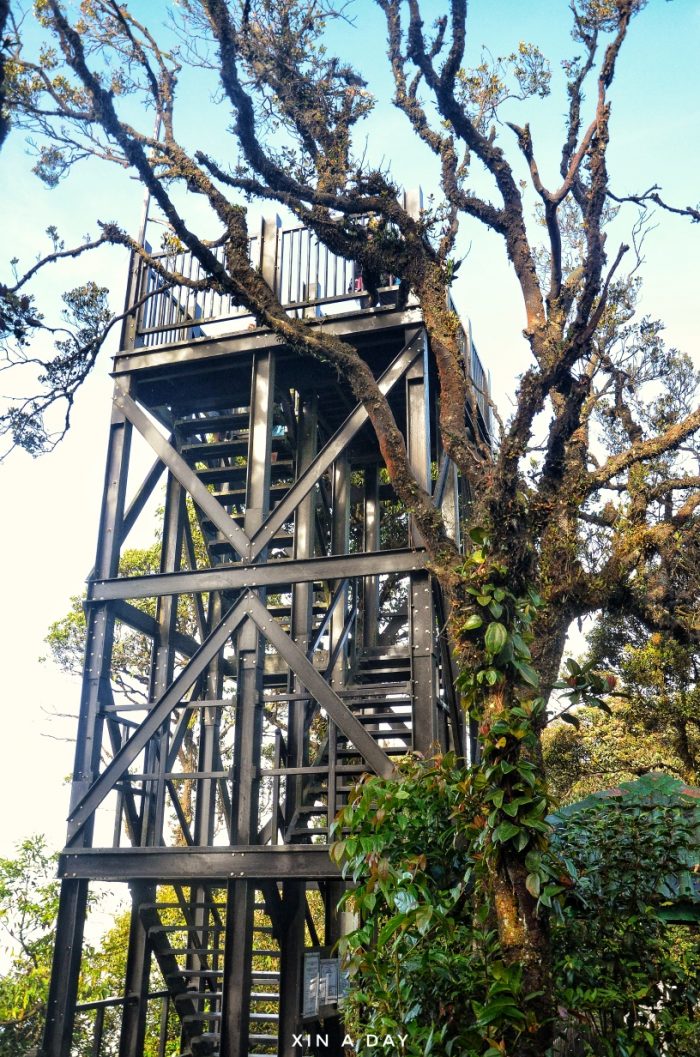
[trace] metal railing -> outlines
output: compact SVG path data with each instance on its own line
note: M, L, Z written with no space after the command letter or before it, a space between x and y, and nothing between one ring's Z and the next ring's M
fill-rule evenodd
M124 332L123 347L136 349L157 347L207 336L225 336L253 326L251 313L230 295L211 289L197 289L208 277L207 271L190 251L178 248L152 256L172 278L168 279L157 268L137 255L133 259L128 301L129 313ZM371 308L358 265L330 251L309 228L299 224L281 228L275 220L261 222L260 232L249 238L248 253L250 262L263 276L288 312L297 316L322 316ZM458 338L465 364L477 391L477 402L486 430L490 432L489 381L468 330L460 323ZM384 276L382 304L395 304L395 282L392 276ZM210 249L218 262L225 265L225 246ZM450 297L450 308L456 310Z
M358 295L367 296L362 288L356 289L359 273L356 264L333 253L321 243L315 234L301 224L293 227L279 229L278 234L275 291L282 304L286 306L302 305L319 307L335 301L356 300Z
M206 336L218 336L242 330L251 325L251 313L230 295L211 289L196 289L197 285L207 279L208 272L190 251L179 248L150 256L173 278L168 279L159 269L137 255L133 257L128 303L129 315L122 345L127 348L152 348ZM363 287L356 264L333 253L307 228L301 225L282 228L272 221L264 221L258 234L249 239L249 261L263 275L284 306L295 315L330 315L338 311L367 308L369 299ZM219 263L224 264L225 247L221 246L211 250Z
M125 1006L134 999L119 996L78 1003L75 1008L76 1018L71 1052L82 1057L111 1057L118 1051L122 1017ZM154 1023L148 1024L157 1057L167 1057L169 1043L177 1042L180 1034L179 1018L173 1019L173 1004L171 995L166 989L149 993L146 997L149 1009L155 1013Z
M132 267L132 281L129 301L133 305L132 326L133 344L135 348L155 347L196 338L203 335L208 324L220 325L248 315L247 309L242 308L231 295L218 293L215 289L201 290L192 285L200 283L208 277L208 272L191 252L186 250L175 250L153 255L154 259L171 275L182 277L180 282L168 280L148 262L139 257L135 258ZM249 259L258 268L261 248L261 236L254 236L249 241ZM225 246L211 249L217 261L224 265Z

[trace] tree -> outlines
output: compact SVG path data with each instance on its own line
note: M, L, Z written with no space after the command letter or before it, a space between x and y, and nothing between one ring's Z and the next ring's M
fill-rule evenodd
M50 976L54 925L58 907L58 882L55 878L55 857L49 854L43 837L37 836L26 839L18 846L16 859L0 859L0 925L4 934L4 949L10 958L9 970L0 978L0 1054L7 1057L25 1052L40 1039Z
M507 1023L517 1032L530 1029L532 1013L515 1001L523 966L504 962L489 906L481 901L477 879L483 867L473 833L484 829L478 799L465 797L464 775L451 753L427 765L414 759L403 762L401 779L365 782L336 824L351 833L334 849L354 883L345 897L360 923L342 942L353 981L346 1017L354 1035L403 1036L403 1052L412 1057L430 1052L467 1057L500 1057L506 1050L493 1025ZM700 894L692 872L697 860L698 792L676 778L656 773L582 800L552 815L552 843L531 878L534 886L546 875L539 897L552 907L553 981L558 1012L553 1053L580 1057L654 1057L661 1053L682 1057L695 1052L700 1035Z
M0 977L0 1057L24 1057L40 1045L48 997L60 883L55 877L57 856L50 853L43 835L33 835L18 844L14 858L0 859L0 927L4 935L3 951L8 955L8 968ZM122 909L114 915L112 923L96 945L88 945L80 979L79 1002L86 1004L123 994L129 938L130 912ZM79 1014L72 1052L78 1057L89 1057L94 1051L93 1035L95 1012L93 1007ZM118 1006L108 1006L103 1013L101 1054L109 1055L118 1053L121 1016ZM150 1006L144 1054L153 1057L159 1052L160 1010L156 1002ZM160 894L164 900L175 898L172 889L164 888ZM152 991L157 991L160 983L154 976Z
M48 43L39 61L25 44L5 81L14 126L30 130L40 146L36 172L52 185L86 155L114 163L143 181L177 245L185 246L202 266L203 279L191 280L170 270L111 221L103 220L96 244L119 244L148 261L165 281L228 294L300 353L333 365L355 398L365 404L396 494L416 521L450 609L449 628L461 668L460 689L480 731L481 763L468 776L463 796L479 798L485 823L479 838L486 869L479 881L494 915L504 965L524 967L513 998L526 1012L530 1031L497 1018L491 1029L517 1057L542 1053L550 1041L554 1011L548 914L527 864L546 850L549 800L540 747L547 706L571 621L599 611L622 613L689 646L698 639L698 378L686 356L665 346L660 323L636 316L638 258L626 275L627 243L607 256L608 225L619 205L666 204L656 188L625 198L613 192L608 167L612 86L621 52L644 0L572 0L574 55L566 59L568 106L555 181L546 180L529 125L511 119L515 107L548 95L551 70L538 47L524 43L516 54L467 67L467 2L455 0L429 31L418 0L376 0L386 20L394 99L413 135L435 158L440 174L439 196L418 218L405 211L390 173L367 164L356 142L372 100L362 75L326 47L325 31L344 11L308 0L182 0L163 31L148 28L135 12L110 0L87 1L75 21L58 0L40 0L36 9ZM249 261L245 200L280 203L311 228L330 249L359 263L368 277L392 272L419 300L440 382L440 431L446 451L475 496L470 553L461 554L430 497L411 472L403 436L366 362L352 346L290 317ZM458 229L463 222L502 242L520 290L532 364L514 388L514 410L491 446L469 429L465 410L481 397L462 360L456 317L448 301ZM213 79L229 120L236 163L228 165L180 137L178 85L184 66ZM56 398L71 401L94 353L96 338L71 346L69 395L43 363L43 395L27 408L10 407L3 421L15 440L37 451L49 443L42 416ZM208 207L217 232L209 240L190 206L193 194ZM600 700L599 679L573 675L575 692ZM523 179L538 205L540 223L531 221ZM16 299L29 280L20 279L4 296ZM639 249L639 227L630 220L630 243ZM697 221L697 209L668 207ZM86 248L49 253L46 262ZM67 368L59 349L58 375Z
M551 790L558 800L568 803L604 786L611 786L651 771L665 771L693 784L698 781L698 657L695 649L659 632L649 632L638 620L605 614L597 623L589 637L588 663L605 670L616 681L615 692L609 699L610 715L604 715L599 709L577 708L549 726L544 736L543 748Z
M9 131L9 120L4 107L5 62L6 62L5 53L8 49L8 38L5 37L5 31L10 19L10 13L9 0L0 0L0 36L1 40L0 45L0 149Z

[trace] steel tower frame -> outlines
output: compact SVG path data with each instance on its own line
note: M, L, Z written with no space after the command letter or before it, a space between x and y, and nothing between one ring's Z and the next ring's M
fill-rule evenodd
M93 1057L107 1054L107 1039L118 1036L118 1057L142 1057L147 1031L157 1031L159 1053L292 1057L301 1052L293 1037L301 1031L304 953L315 949L326 957L345 925L336 908L343 881L327 853L327 829L359 773L390 774L396 758L412 750L428 754L437 745L470 754L457 698L440 594L431 582L419 534L392 491L363 406L353 406L330 369L299 357L227 299L170 286L134 256L126 301L130 310L114 366L114 394L96 560L86 591L87 640L66 846L60 857L61 896L43 1052L46 1057L69 1057L87 1034ZM291 312L355 344L375 372L404 432L412 468L442 509L457 540L469 494L440 444L432 361L419 307L397 307L396 288L389 284L372 308L350 264L331 255L302 227L283 229L276 219L263 221L250 254ZM99 881L130 888L132 907L124 993L108 1000L77 1000L89 886ZM159 571L130 576L119 563L130 534L161 499ZM147 701L128 699L120 689L114 646L126 629L150 652ZM473 428L488 436L487 380L467 329L462 334L465 365L482 392ZM134 483L137 445L156 456L151 469ZM196 263L185 252L167 262L183 274L196 275ZM336 1045L340 1022L332 1003L320 1011Z

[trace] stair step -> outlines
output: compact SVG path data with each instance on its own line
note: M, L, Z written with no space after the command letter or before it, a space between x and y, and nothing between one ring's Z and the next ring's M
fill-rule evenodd
M369 685L359 685L353 682L341 695L345 701L380 699L387 694L400 695L397 700L410 696L410 682L407 678L404 682L380 682Z
M276 617L283 616L290 616L292 609L291 604L286 604L272 605L268 604L266 607L269 613ZM313 604L311 612L315 615L324 615L327 611L327 605L319 602Z
M230 552L233 545L222 537L221 539L211 540L207 540L207 547L210 553L219 555ZM290 549L294 538L292 533L276 536L269 546L274 550L285 550Z
M211 979L219 977L223 974L223 968L219 969L203 969L199 970L195 969L183 969L175 973L167 974L171 977L179 976L187 978L199 977L207 979Z
M216 467L197 471L197 475L203 484L217 484L226 482L237 483L245 482L247 466L230 466ZM278 459L270 464L273 477L278 480L284 476L282 471L286 471L286 476L291 477L293 469L293 461L289 459Z
M182 435L195 435L199 433L208 433L242 431L243 427L247 428L249 420L249 407L234 413L206 416L201 418L176 420L175 427Z
M269 980L270 981L274 980L279 981L279 972L275 970L257 970L253 969L251 975L253 981Z
M249 443L247 431L234 431L239 434L231 439L215 441L186 443L182 445L180 450L183 457L192 462L208 459L246 456L248 451ZM272 453L289 452L290 443L285 434L272 437Z
M379 722L390 722L388 721L402 722L411 721L413 713L409 710L401 713L393 712L388 712L365 714L354 712L355 719L364 724L369 724Z
M251 1001L270 1001L279 1000L280 996L278 992L252 992L250 996Z
M204 948L182 947L180 948L170 948L168 953L174 955L185 955L189 954L202 956L223 955L224 953L224 948L219 947L215 948ZM181 931L185 931L183 928Z
M250 1013L250 1020L257 1023L264 1022L279 1022L279 1014L275 1013Z
M388 679L393 673L396 677L396 681L394 685L397 688L404 689L408 682L408 671L396 672L390 669L384 668L362 673L362 678L365 685L380 683L387 684ZM390 690L390 686L387 686L387 690Z
M176 1002L181 1001L186 1001L193 1002L205 1001L209 1002L221 1000L223 997L223 991L200 991L188 990L188 991L174 995L172 1000Z
M200 901L190 902L189 899L185 904L188 910L195 909L226 909L226 904L222 902ZM140 909L154 909L158 910L165 909L183 909L183 903L172 901L174 902L162 902L146 903L140 904Z

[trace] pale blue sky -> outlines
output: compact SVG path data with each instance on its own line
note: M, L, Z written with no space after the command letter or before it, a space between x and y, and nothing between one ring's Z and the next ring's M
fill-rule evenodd
M69 595L78 593L93 560L111 390L108 372L113 343L102 354L97 369L78 400L73 429L55 453L34 461L20 453L0 468L4 605L0 610L5 738L0 753L0 798L7 809L0 824L0 854L7 854L16 840L33 831L45 831L56 846L62 843L68 793L59 783L72 767L72 747L45 735L70 735L73 723L47 722L43 709L69 711L77 704L78 686L46 665L36 664L49 623L65 612ZM700 200L700 121L700 0L653 0L634 24L622 55L614 89L610 165L615 190L626 192L660 182L668 198L682 205ZM115 219L135 233L143 197L139 186L120 172L87 166L51 193L32 176L20 135L11 136L0 157L0 173L5 191L0 202L0 225L4 254L30 261L41 246L41 234L48 224L56 223L69 244L96 230L95 218ZM566 101L558 60L571 53L566 0L472 2L470 61L476 62L483 43L496 55L512 52L521 40L537 42L554 63L553 95L547 102L526 104L513 114L516 120L530 120L545 182L557 183L557 153ZM471 317L480 353L493 374L495 392L506 416L516 376L527 364L521 304L499 239L468 223L462 239L472 246L455 291L460 308ZM643 310L666 320L668 340L697 355L695 318L698 304L700 226L663 215L647 243ZM366 125L370 158L390 160L397 180L429 190L433 169L413 143L403 117L383 99ZM348 57L360 64L376 89L388 94L382 20L371 0L357 0L355 29L344 27L339 37ZM90 262L77 262L47 274L41 289L46 300L89 275L111 287L114 307L120 307L125 276L124 257L116 250L104 250ZM208 97L192 80L183 79L183 124L194 117L205 146L223 151L216 123L202 124ZM138 5L154 23L162 4L151 2ZM611 252L627 233L620 222L611 236ZM19 761L20 751L33 759L31 775ZM431 2L425 8L433 17L445 5Z

